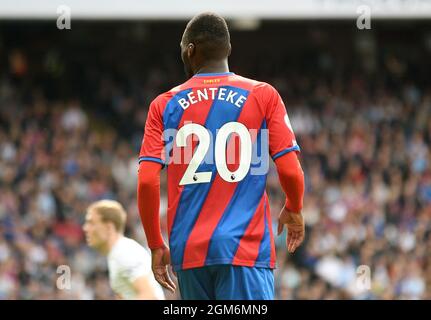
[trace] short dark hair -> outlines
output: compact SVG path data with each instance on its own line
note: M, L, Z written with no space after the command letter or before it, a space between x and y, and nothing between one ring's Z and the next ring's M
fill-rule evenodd
M207 58L221 58L228 55L230 47L230 35L227 23L224 18L217 14L209 12L202 13L192 18L187 24L184 36L184 44L193 43L200 45L204 48L203 53Z

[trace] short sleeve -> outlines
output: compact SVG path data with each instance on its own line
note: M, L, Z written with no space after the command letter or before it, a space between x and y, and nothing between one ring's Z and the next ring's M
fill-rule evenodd
M159 163L164 166L165 162L164 148L163 129L163 121L160 107L160 103L155 100L150 104L150 106L145 126L144 135L139 156L139 164L143 161L151 161Z
M267 126L269 133L269 148L270 154L273 160L289 152L295 151L299 153L300 149L295 137L286 108L281 97L275 88L269 85L267 85L264 92L265 96L263 99L267 100L266 109L266 116Z

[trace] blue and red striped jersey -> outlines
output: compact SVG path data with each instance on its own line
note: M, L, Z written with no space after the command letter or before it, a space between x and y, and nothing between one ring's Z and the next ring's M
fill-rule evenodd
M175 270L222 264L275 268L275 248L268 197L265 190L269 155L274 160L286 153L299 150L283 101L277 91L269 84L252 80L230 72L226 73L197 74L186 82L159 96L151 103L146 123L139 161L156 161L167 167L168 191L168 232L171 260Z

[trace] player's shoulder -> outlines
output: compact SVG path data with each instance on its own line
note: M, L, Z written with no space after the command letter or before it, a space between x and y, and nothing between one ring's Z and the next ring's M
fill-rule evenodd
M169 91L168 91L158 95L157 97L153 99L150 105L150 108L163 108L171 98L171 95Z
M277 90L270 84L266 82L248 78L241 76L237 75L237 81L243 85L248 86L247 90L249 91L251 95L255 97L259 103L265 106L278 94Z
M131 250L141 251L145 251L146 253L146 249L140 244L135 240L134 239L123 236L122 239L124 246L125 247L129 248Z
M254 79L246 77L236 74L235 75L234 80L240 82L241 82L251 87L256 88L264 84L264 82Z
M264 81L260 81L258 80L245 77L239 75L235 75L237 76L235 77L238 82L243 84L249 87L251 92L256 93L254 94L271 93L276 92L276 89L270 84Z
M131 260L138 259L146 258L149 254L146 249L133 239L124 236L119 239L113 250L111 257L115 260L119 261L119 262Z
M164 107L173 97L182 91L188 89L189 87L188 85L189 81L187 81L183 83L172 88L171 89L160 94L155 98L153 99L152 104L153 105Z

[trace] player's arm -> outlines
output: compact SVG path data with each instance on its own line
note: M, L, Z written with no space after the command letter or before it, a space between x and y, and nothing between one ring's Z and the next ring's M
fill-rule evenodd
M141 161L139 165L138 175L137 198L140 217L146 236L149 248L152 250L160 248L165 246L161 231L159 211L160 207L160 173L162 166L156 162L148 161Z
M164 148L163 133L163 121L157 103L153 101L151 104L146 123L144 136L139 159L138 181L137 188L137 200L139 212L149 247L152 253L152 267L155 278L160 284L169 290L174 291L175 285L170 278L167 270L170 263L170 256L168 247L164 242L161 232L159 211L160 207L160 172L164 164L164 159L163 152Z
M304 186L304 177L302 168L297 155L295 152L290 152L276 159L275 162L279 178L280 183L285 194L286 198L285 206L289 211L299 213L301 212L303 206Z
M287 243L287 247L289 252L293 253L302 242L304 238L305 230L304 221L301 212L303 204L304 186L304 178L302 168L295 152L289 152L275 160L280 183L286 196L285 204L279 216L278 227L278 236L282 233L285 224L288 230Z
M132 284L136 293L136 299L139 300L157 300L158 298L156 294L155 289L152 283L151 279L149 275L145 275L137 278L132 282Z
M269 145L270 153L276 165L280 183L286 196L285 204L279 216L278 235L282 232L284 225L288 228L287 245L289 252L294 252L304 239L305 230L303 218L301 213L304 193L304 178L302 169L297 156L300 149L296 141L294 133L284 104L278 92L271 86L267 85L262 92L261 99L266 102L266 119L269 132Z
M143 255L141 250L136 250L138 248L130 247L128 251L122 252L117 261L119 265L120 274L130 282L135 291L135 299L142 300L151 300L158 299L156 290L158 289L154 285L154 284L148 262L145 260L147 255ZM117 294L121 295L121 291Z
M169 250L163 239L161 232L159 211L160 207L160 173L162 166L152 161L142 161L139 166L137 194L138 194L138 206L141 219L147 239L148 245L151 250L152 256L152 268L155 278L162 286L171 291L174 292L176 288L168 273L168 267L170 264L170 255Z

